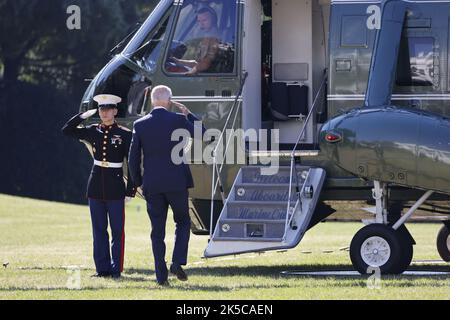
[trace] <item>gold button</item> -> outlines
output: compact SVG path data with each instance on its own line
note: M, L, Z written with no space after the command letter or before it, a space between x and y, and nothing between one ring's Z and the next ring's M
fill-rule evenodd
M106 158L103 158L103 161L107 161Z
M106 153L103 153L103 156L106 156Z
M103 146L103 150L106 150L108 148L104 147Z
M104 139L107 139L107 136L105 134Z
M107 134L110 132L108 131L104 132Z
M105 146L107 143L107 141L104 141Z

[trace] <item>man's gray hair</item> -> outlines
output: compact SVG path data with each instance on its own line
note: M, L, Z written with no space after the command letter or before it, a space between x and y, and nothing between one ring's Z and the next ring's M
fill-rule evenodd
M156 102L157 101L169 101L172 96L172 92L170 88L166 86L162 85L160 85L155 87L154 87L151 93L151 99L152 103Z

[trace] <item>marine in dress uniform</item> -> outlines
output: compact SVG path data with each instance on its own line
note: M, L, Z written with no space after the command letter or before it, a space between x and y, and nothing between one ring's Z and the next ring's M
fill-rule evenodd
M93 233L93 253L97 273L96 276L103 277L111 276L118 278L123 270L125 235L124 231L125 217L125 197L135 197L136 189L129 177L126 187L123 177L123 164L127 159L132 136L131 130L118 125L113 118L117 113L117 105L122 98L112 95L99 95L93 98L99 105L100 117L105 117L104 113L114 109L113 115L109 114L108 123L95 124L85 127L78 127L84 120L96 113L97 109L78 114L69 120L62 129L64 134L84 141L91 145L93 153L94 162L88 182L87 191L91 216ZM112 233L111 249L109 244L108 224L108 217Z

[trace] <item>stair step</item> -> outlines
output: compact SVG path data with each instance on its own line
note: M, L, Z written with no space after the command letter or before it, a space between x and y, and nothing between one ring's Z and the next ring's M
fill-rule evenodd
M227 219L235 219L258 220L280 220L285 219L286 215L287 207L287 201L229 201L227 204Z
M234 191L235 199L241 201L283 201L287 202L289 195L289 184L263 184L265 185L258 184L245 183L241 184L236 184ZM291 189L291 201L295 201L297 197L295 185Z
M222 237L218 237L213 239L215 240L213 241L219 241L217 242L226 241L233 241L258 242L282 242L283 240L283 238L242 238Z
M292 154L292 150L290 149L286 149L288 150L276 150L278 151L272 150L265 151L259 150L254 150L249 152L249 157L271 157L290 158ZM308 150L296 150L294 156L297 157L317 157L320 152L320 150L316 149L312 149Z
M279 188L283 188L281 187L287 188L289 187L289 183L276 183L268 184L250 183L237 183L236 186L253 187L269 188L270 187Z
M247 205L274 205L272 206L282 205L286 204L287 206L287 201L230 201L229 204Z
M261 175L261 167L250 166L241 168L242 172L242 182L245 183L270 184L288 184L290 181L290 167L284 166L279 168L278 173L273 175ZM307 169L298 169L297 174L300 184L302 184L305 178L308 171Z
M220 222L229 223L255 223L274 224L283 224L285 223L285 219L278 219L268 220L262 219L258 220L254 219L236 219L230 218L232 219L224 219Z
M278 219L276 220L254 220L232 219L224 219L219 222L219 231L218 238L229 238L245 240L250 239L274 239L283 237L285 229L285 220Z

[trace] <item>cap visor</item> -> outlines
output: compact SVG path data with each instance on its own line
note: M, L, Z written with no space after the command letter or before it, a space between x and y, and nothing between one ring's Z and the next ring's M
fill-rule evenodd
M100 104L99 109L101 108L102 109L112 109L117 108L117 105L111 104L107 104L109 105L101 105Z

